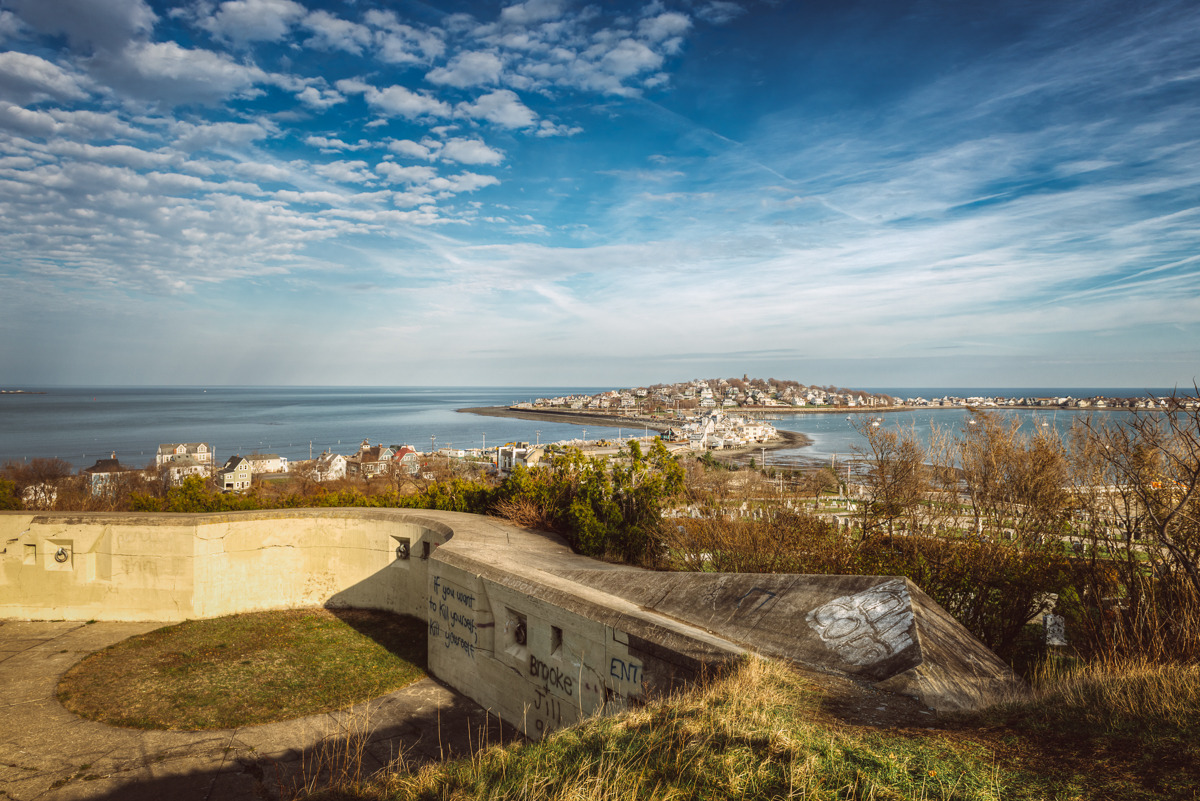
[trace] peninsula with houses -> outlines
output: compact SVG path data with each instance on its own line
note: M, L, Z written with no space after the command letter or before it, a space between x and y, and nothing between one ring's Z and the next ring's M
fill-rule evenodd
M1126 397L1019 396L980 396L903 397L831 386L804 385L794 380L743 378L711 379L608 390L591 395L580 394L532 399L503 407L464 408L457 411L475 414L588 425L641 427L661 433L667 442L694 437L716 413L722 429L731 436L706 438L706 443L723 442L736 446L764 441L753 427L786 414L884 412L920 408L1148 410L1177 404L1190 409L1200 403L1195 396L1173 398L1130 395ZM780 443L780 432L775 432L766 438L782 447L793 447L793 443ZM746 427L746 437L735 433Z

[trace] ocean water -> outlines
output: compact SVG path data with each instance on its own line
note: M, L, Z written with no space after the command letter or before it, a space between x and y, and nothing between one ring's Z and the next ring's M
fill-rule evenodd
M373 444L408 444L427 451L434 436L438 446L469 448L515 441L555 441L581 437L583 429L578 426L456 413L457 408L507 405L549 394L596 393L605 388L318 387L189 387L83 388L44 388L45 394L0 394L0 462L41 457L59 457L82 469L115 452L122 463L139 468L153 460L158 444L178 442L208 442L221 462L235 453L277 453L295 461L324 450L351 454L365 438Z
M232 454L277 453L295 461L326 450L351 454L365 438L373 444L410 444L424 451L432 444L469 448L515 441L557 441L578 438L615 437L614 429L456 413L457 408L506 405L538 397L599 392L609 387L419 387L397 388L359 387L59 387L27 390L46 394L0 394L0 462L57 456L82 469L115 452L123 464L138 467L152 461L160 443L204 441L212 445L220 462ZM810 448L776 452L768 458L828 460L835 455L847 456L864 441L843 413L789 415L773 422L777 427L806 433L814 441ZM907 397L954 395L1006 395L1139 396L1147 393L1124 389L1079 389L999 390L924 388L871 390ZM965 424L964 410L914 410L884 414L882 425L911 427L923 437L936 425L958 428ZM1079 412L1014 412L1029 426L1046 422L1064 431ZM1160 388L1151 394L1170 394Z

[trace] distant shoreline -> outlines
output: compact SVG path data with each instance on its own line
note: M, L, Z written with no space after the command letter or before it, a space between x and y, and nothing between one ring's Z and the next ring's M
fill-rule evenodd
M672 421L583 412L540 409L516 409L509 407L474 407L456 409L457 412L494 417L501 417L578 425L582 427L591 426L651 430L661 434L671 425ZM720 455L735 455L745 452L802 448L812 444L812 440L805 434L777 429L777 438L768 442L720 450Z

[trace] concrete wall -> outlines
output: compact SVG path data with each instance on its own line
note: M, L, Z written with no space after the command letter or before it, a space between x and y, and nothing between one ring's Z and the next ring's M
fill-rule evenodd
M621 709L734 661L750 650L860 677L946 709L970 707L1011 680L1005 666L906 579L870 577L667 575L614 566L575 555L557 538L484 517L442 512L344 509L176 515L0 513L0 617L176 621L267 609L317 605L377 608L424 618L428 624L428 665L432 674L534 737L594 713Z
M382 609L423 617L427 559L420 558L425 547L435 548L450 538L450 529L436 522L418 523L395 514L332 510L319 513L255 512L224 515L140 515L118 514L56 515L0 514L0 617L175 622L258 610L328 604ZM412 558L401 558L396 551L402 545L410 550Z

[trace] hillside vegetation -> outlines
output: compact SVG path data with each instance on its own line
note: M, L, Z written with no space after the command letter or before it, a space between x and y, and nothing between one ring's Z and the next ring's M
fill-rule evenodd
M824 710L825 690L779 663L751 660L729 675L616 717L594 718L535 743L516 743L482 750L475 757L411 769L400 762L372 777L363 776L352 760L327 759L342 768L336 775L310 776L309 790L331 780L334 787L316 791L316 798L409 801L441 799L519 799L531 801L623 801L627 799L853 799L997 801L1001 799L1191 799L1200 789L1200 706L1195 669L1143 669L1114 680L1112 673L1085 673L1047 683L1043 698L1009 706L981 718L955 720L936 728L873 729L846 725ZM354 743L341 744L353 754Z

